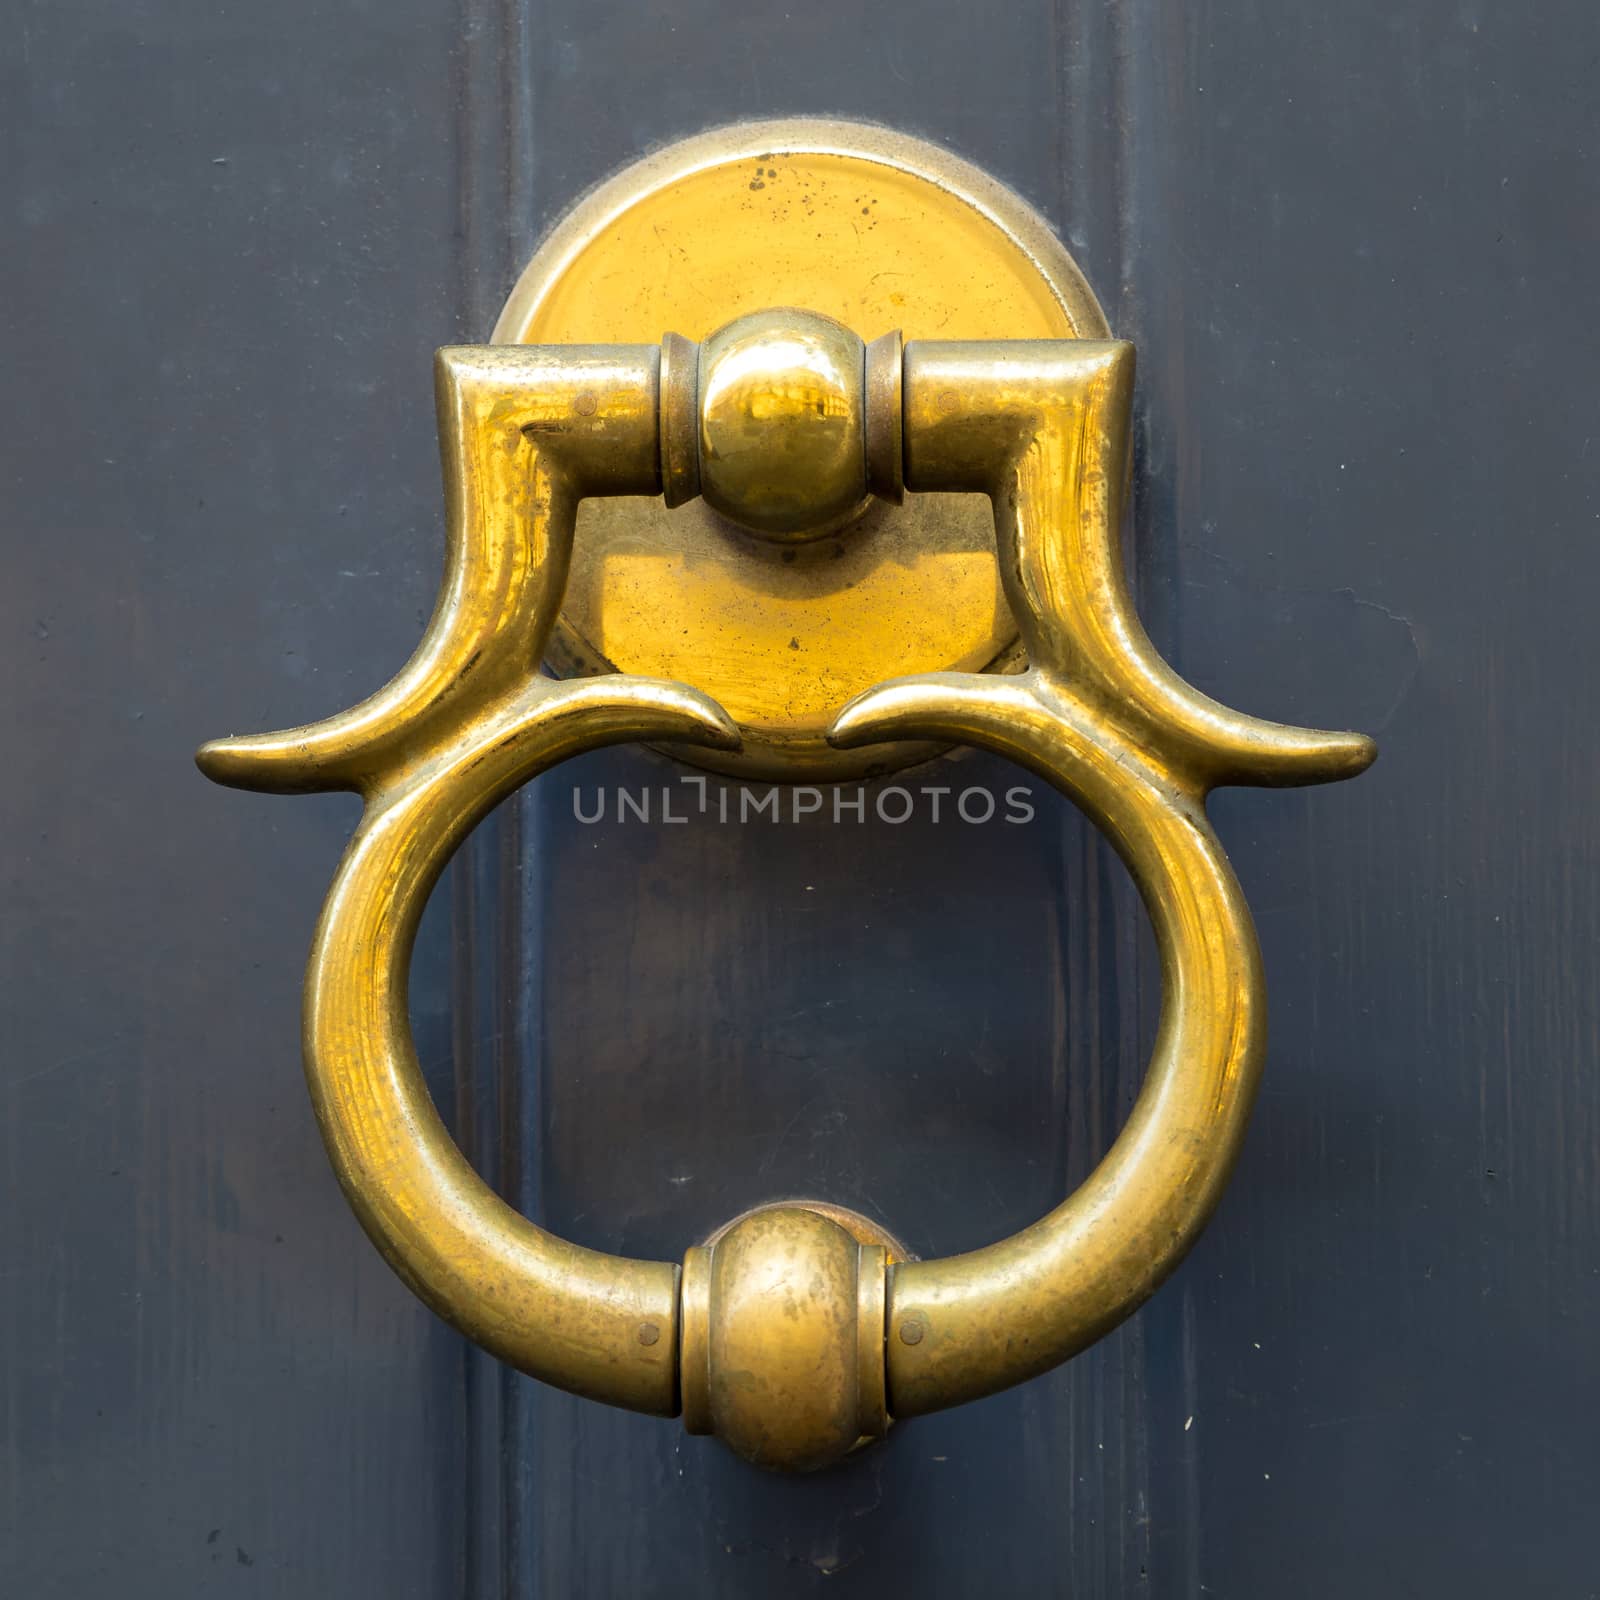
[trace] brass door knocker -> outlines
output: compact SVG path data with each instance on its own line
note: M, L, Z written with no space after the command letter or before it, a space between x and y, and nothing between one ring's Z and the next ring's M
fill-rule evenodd
M1155 653L1129 601L1119 554L1135 362L1044 225L990 180L915 140L836 123L737 127L661 154L593 196L536 257L496 333L510 341L586 305L599 333L641 314L635 297L595 302L597 264L666 222L669 252L699 241L708 264L687 296L737 280L717 319L655 343L505 343L440 351L436 372L449 553L441 598L418 652L387 688L343 715L304 728L208 743L197 759L218 782L282 792L351 788L366 807L328 896L309 961L304 1012L305 1071L332 1160L351 1205L396 1272L436 1311L505 1362L561 1388L712 1431L751 1461L799 1470L824 1466L900 1419L992 1393L1065 1361L1137 1309L1183 1256L1214 1209L1241 1144L1264 1056L1265 1014L1259 948L1238 884L1204 811L1218 785L1314 783L1358 774L1376 753L1364 735L1293 729L1233 713L1184 683ZM493 1195L451 1143L425 1089L407 1024L407 971L422 907L451 854L500 798L579 751L636 739L724 769L831 778L920 758L947 744L980 745L1031 770L1077 802L1113 842L1138 884L1157 931L1165 993L1154 1055L1128 1123L1089 1179L1049 1215L1013 1237L957 1258L917 1261L868 1220L822 1203L748 1212L674 1264L616 1258L553 1238ZM948 261L897 304L913 333L943 298L956 322L1012 317L1026 336L861 341L841 315L886 258L912 287L922 270L915 244L953 230L1015 276L964 301ZM885 551L894 553L900 595L804 693L764 696L751 656L796 674L789 631L819 596L873 588ZM681 661L683 631L722 615L741 649L647 677L614 668ZM722 192L759 198L739 237L691 230ZM937 606L995 590L1004 620L940 615ZM714 561L675 565L677 517L686 540L718 541ZM985 546L947 495L987 496ZM806 309L752 309L739 296L795 288ZM931 610L908 645L893 603ZM549 652L583 676L551 681L536 670ZM578 532L580 503L614 512ZM872 237L900 224L914 248ZM656 606L637 610L640 583L655 583ZM840 258L848 221L860 248Z

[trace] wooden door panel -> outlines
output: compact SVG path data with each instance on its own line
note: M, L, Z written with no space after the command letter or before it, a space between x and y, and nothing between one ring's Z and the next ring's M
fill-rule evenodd
M70 0L25 8L3 64L16 225L0 266L11 427L0 434L10 515L6 1108L0 1589L30 1596L244 1594L921 1593L1568 1595L1593 1587L1597 1131L1594 521L1595 20L1590 6L1103 4L592 5L569 0L227 8ZM1260 923L1273 1013L1265 1091L1231 1192L1191 1259L1143 1313L1067 1368L1008 1395L909 1425L836 1472L800 1481L753 1475L709 1441L539 1389L472 1352L411 1300L360 1236L327 1169L296 1064L299 969L353 806L211 791L187 765L202 737L322 716L382 681L409 651L434 592L441 520L427 358L436 343L482 336L539 232L590 184L653 145L741 116L863 116L941 141L1015 186L1059 228L1140 364L1132 564L1145 620L1179 670L1223 700L1272 717L1376 732L1384 754L1356 786L1218 796L1213 809ZM675 785L681 770L646 752L614 751L543 778L477 832L429 914L411 993L421 1057L465 1148L528 1213L587 1243L666 1257L750 1202L796 1192L861 1206L929 1252L975 1244L1038 1213L1103 1151L1139 1082L1159 980L1137 897L1077 814L1038 787L1030 824L582 824L571 796ZM974 755L906 783L1027 783Z
M5 1133L0 1343L0 1592L38 1600L105 1595L449 1594L460 1564L462 1420L459 1343L412 1301L370 1249L332 1181L298 1069L298 995L311 926L354 813L345 796L291 805L209 789L191 765L199 739L324 713L362 692L408 652L437 580L439 498L428 379L430 349L455 322L457 195L451 146L453 15L415 0L341 20L298 0L264 11L69 2L25 9L9 29L2 105L16 222L0 261L5 346L6 704ZM436 917L415 986L424 1055L448 1093L450 1065L442 919Z

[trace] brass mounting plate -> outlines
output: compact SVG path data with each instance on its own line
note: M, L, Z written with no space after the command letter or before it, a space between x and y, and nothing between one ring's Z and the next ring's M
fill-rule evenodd
M871 125L803 119L738 124L696 136L646 157L591 192L547 236L520 277L492 333L495 343L656 343L668 330L699 341L735 317L770 306L798 306L834 317L868 339L898 327L908 339L1108 338L1107 321L1080 271L1043 219L1014 192L938 146ZM940 747L908 743L837 752L822 737L834 713L854 694L892 676L946 670L1007 672L1023 664L1015 626L999 586L991 508L982 496L919 494L896 506L876 500L853 524L811 544L776 546L731 525L698 500L669 511L658 497L583 501L564 607L550 647L550 666L564 677L615 671L687 681L725 705L745 739L740 753L673 747L684 760L737 776L826 782L876 774L931 756Z

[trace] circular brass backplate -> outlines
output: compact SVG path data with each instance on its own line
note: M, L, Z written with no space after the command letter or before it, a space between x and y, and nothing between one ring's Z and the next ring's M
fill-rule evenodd
M1108 338L1104 314L1065 248L1023 199L936 145L868 125L814 119L743 123L680 142L633 165L588 195L551 231L522 274L492 334L496 343L656 343L669 330L699 341L736 317L768 307L797 306L836 318L868 340L898 327L907 339ZM1007 671L1021 665L1015 627L999 585L991 507L980 495L909 495L900 507L877 501L839 533L801 545L770 544L723 520L699 499L669 511L659 497L583 501L565 604L551 647L551 667L564 675L617 671L686 681L723 703L745 736L742 753L673 750L698 765L747 777L830 781L882 772L934 753L926 744L834 751L823 738L833 714L855 693L893 676L942 670Z

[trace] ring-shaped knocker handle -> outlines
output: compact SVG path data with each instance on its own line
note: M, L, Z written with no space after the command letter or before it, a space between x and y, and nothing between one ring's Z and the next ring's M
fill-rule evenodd
M712 700L681 684L617 676L557 684L535 670L560 605L580 497L698 488L684 455L686 342L655 347L498 347L441 351L436 374L450 541L444 591L419 651L385 690L339 718L284 733L217 741L200 751L201 768L221 782L273 790L357 789L366 808L328 896L307 975L303 1044L313 1100L339 1179L364 1226L397 1271L441 1315L516 1368L576 1393L686 1420L767 1465L816 1467L903 1418L995 1391L1054 1366L1128 1316L1179 1261L1213 1210L1239 1150L1263 1061L1265 1017L1259 950L1239 887L1204 813L1205 794L1222 783L1307 783L1355 774L1375 753L1363 736L1286 728L1232 713L1181 681L1156 655L1129 602L1117 547L1128 461L1133 348L1114 341L874 345L876 366L852 425L862 430L861 489L982 491L994 502L1000 575L1030 659L1021 675L945 674L887 682L845 706L828 736L840 746L912 738L978 744L1022 764L1080 803L1128 863L1157 929L1165 996L1152 1065L1125 1128L1087 1182L1045 1218L1011 1238L959 1257L921 1262L838 1212L794 1206L747 1215L678 1265L619 1259L553 1238L494 1196L450 1141L422 1082L406 1014L407 965L423 905L451 853L498 799L583 749L632 739L737 746L738 730ZM856 468L834 432L826 438L828 494L847 505ZM716 425L736 432L737 406L723 394ZM745 491L724 465L716 480L732 502Z

